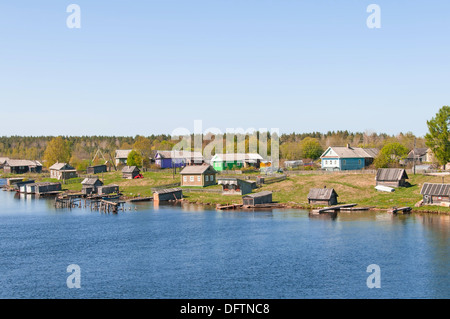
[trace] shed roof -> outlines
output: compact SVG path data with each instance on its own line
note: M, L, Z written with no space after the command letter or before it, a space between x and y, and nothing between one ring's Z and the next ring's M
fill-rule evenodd
M6 164L12 167L19 166L26 166L33 167L42 166L42 165L39 161L27 160L22 160L8 159L6 162Z
M237 178L229 177L221 177L217 179L218 184L227 185L237 185L240 183L246 183L251 184L256 182L252 181Z
M130 149L128 150L116 150L115 153L115 158L127 158L129 154L132 150Z
M270 191L261 191L261 192L250 194L245 195L242 197L249 197L254 198L267 196L272 194L272 192Z
M166 193L170 193L182 191L182 189L180 188L169 188L165 189L156 189L152 192L154 193L161 194Z
M95 178L86 178L80 183L83 185L93 185L98 182L100 182L103 186L103 182L98 179L99 178L93 177Z
M329 200L331 199L333 195L337 197L338 195L333 188L311 188L307 197L308 199L321 200Z
M450 184L429 183L424 183L423 185L420 193L423 195L444 196L450 196Z
M408 176L405 170L406 169L386 168L381 168L377 170L376 179L378 181L399 181L403 178L408 179Z
M122 173L131 173L137 170L137 171L141 171L140 170L137 166L124 166L122 169Z
M212 166L205 164L207 165L195 165L185 166L180 172L181 175L186 174L202 174L209 170L213 173L217 173L216 172Z
M1 164L7 161L8 160L10 159L7 157L0 157L0 164Z
M75 168L70 165L66 163L58 163L58 162L54 164L48 169L53 170L75 170Z

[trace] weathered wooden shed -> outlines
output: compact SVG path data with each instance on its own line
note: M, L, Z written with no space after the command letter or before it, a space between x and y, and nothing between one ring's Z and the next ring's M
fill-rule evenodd
M35 181L33 180L26 180L22 181L16 183L14 188L21 193L26 193L27 191L27 185L35 183Z
M120 193L119 186L114 184L109 184L111 185L105 185L97 187L97 191L98 195L118 194Z
M450 203L450 184L430 183L424 183L420 192L423 197L423 204L428 205L441 205L441 203Z
M254 206L259 204L263 204L272 203L272 192L270 191L264 191L260 192L246 195L243 196L243 205L246 206Z
M236 178L221 177L217 179L219 185L222 185L223 195L243 195L251 193L254 188L256 188L256 182L253 181L249 181L237 178Z
M41 173L42 171L42 165L41 163L37 161L27 160L20 160L8 159L5 163L4 161L3 167L4 173L21 174L27 173L30 172Z
M408 178L408 176L405 170L406 169L392 168L381 168L377 170L376 179L376 185L386 186L391 187L402 187L406 186L406 181Z
M65 163L58 163L58 162L54 164L49 168L50 172L50 178L54 178L59 180L63 180L72 178L76 178L78 176L75 168L70 165L71 164Z
M180 188L170 188L168 189L158 189L154 190L153 195L153 200L156 201L162 201L175 200L182 199L182 189Z
M128 179L133 179L140 174L140 169L136 166L124 166L122 170L122 177Z
M103 186L103 182L96 177L90 177L86 178L81 182L82 186L82 194L88 195L97 193L98 189L98 187Z
M26 192L29 194L35 194L40 195L44 194L57 193L61 191L61 183L41 182L39 183L35 183L27 184L26 187Z
M314 188L310 189L310 190L307 197L308 201L309 204L328 205L336 205L338 202L337 197L339 196L333 188L329 188L323 187L325 188Z
M105 165L95 165L93 166L89 166L87 169L87 174L97 174L105 172L107 172L107 166Z

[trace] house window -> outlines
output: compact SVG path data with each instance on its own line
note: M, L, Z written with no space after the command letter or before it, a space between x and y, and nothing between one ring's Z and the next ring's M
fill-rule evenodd
M183 181L186 182L187 180L187 176L183 176Z
M210 177L210 181L214 181L214 175L211 175Z
M197 176L197 181L200 182L201 180L201 176L199 176L201 175Z
M194 182L194 176L190 176L190 182Z
M207 175L205 175L205 181L208 182L209 180L209 176Z
M359 159L358 162L359 165L361 165L361 159Z

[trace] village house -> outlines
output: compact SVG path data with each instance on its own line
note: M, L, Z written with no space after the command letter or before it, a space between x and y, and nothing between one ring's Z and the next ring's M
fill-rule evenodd
M182 199L183 195L182 194L182 189L180 188L170 188L168 189L157 189L153 191L153 201L160 201L177 200Z
M399 187L403 187L407 186L406 180L409 178L405 170L406 169L392 168L381 168L377 170L376 179L376 186Z
M181 151L177 151L171 150L173 151L158 151L154 154L154 158L155 164L161 168L171 168L175 167L178 168L190 165L200 165L204 163L202 152Z
M323 187L325 188L314 188L310 189L310 190L307 197L308 201L309 204L328 205L336 205L338 202L337 197L338 199L338 195L336 192L333 188L329 188Z
M95 174L104 173L102 172L107 172L107 166L103 164L104 165L99 165L89 166L87 169L86 173L90 175Z
M261 191L261 192L245 195L242 197L244 206L252 206L264 204L272 203L272 192L270 191Z
M58 179L59 180L63 180L77 177L78 176L75 168L70 165L66 163L58 163L58 162L54 164L49 168L50 172L50 178Z
M115 160L116 166L119 165L126 165L127 163L127 159L129 154L132 150L130 149L128 150L116 150L115 153Z
M433 161L433 154L430 148L414 148L409 152L407 156L404 160L404 164L415 163L415 164L430 163Z
M140 176L140 169L136 166L126 166L122 168L122 177L128 179L133 179L138 176Z
M40 162L31 160L22 160L8 159L3 165L3 167L4 173L21 174L27 173L30 172L37 173L41 173L42 171L42 165Z
M256 168L260 168L261 161L263 161L263 157L256 153L226 153L224 154L216 154L211 158L210 162L214 169L219 172L224 170L239 169L243 167L247 167L251 166Z
M98 192L98 187L103 186L104 183L96 177L90 177L86 178L81 182L82 186L82 194L86 195L95 194Z
M423 205L443 205L450 206L450 184L436 183L424 183L420 192L423 197Z
M197 165L187 166L182 169L180 173L181 177L181 186L207 186L216 184L216 175L217 173L212 166L207 164Z
M350 170L358 170L363 169L372 164L379 151L378 149L370 148L364 148L352 147L348 144L344 147L340 147L330 146L321 156L321 165L322 169L327 170L335 171Z
M218 184L223 186L222 187L222 194L225 195L244 195L252 192L252 190L256 188L256 182L254 181L249 181L237 178L221 177L220 176L217 180Z

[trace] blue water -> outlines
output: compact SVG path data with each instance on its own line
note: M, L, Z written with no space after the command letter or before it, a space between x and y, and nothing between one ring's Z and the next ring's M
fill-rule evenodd
M18 196L10 192L0 191L0 298L209 298L295 298L450 298L450 284L450 216L412 214L407 216L393 216L383 212L341 213L334 219L326 216L314 217L302 210L280 210L253 212L217 211L192 205L154 207L152 203L136 205L127 204L127 210L114 215L83 208L54 210L52 201ZM79 264L81 288L68 288L66 280L70 273L66 270L69 264ZM368 276L367 265L376 264L380 267L380 288L368 288L366 281Z

